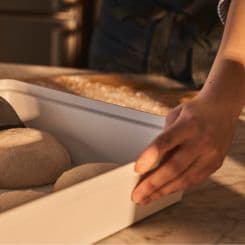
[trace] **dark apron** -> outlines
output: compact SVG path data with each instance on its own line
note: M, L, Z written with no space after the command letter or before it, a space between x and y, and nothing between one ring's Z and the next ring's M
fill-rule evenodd
M143 0L139 1L133 0L104 0L100 18L94 34L91 46L90 59L90 68L104 71L159 74L165 75L183 82L191 86L200 87L205 81L218 49L221 38L223 28L218 18L216 11L218 0Z

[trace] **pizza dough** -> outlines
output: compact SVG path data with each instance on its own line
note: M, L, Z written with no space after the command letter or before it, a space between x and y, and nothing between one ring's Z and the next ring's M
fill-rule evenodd
M54 186L54 191L57 191L73 185L86 180L95 176L99 175L108 171L116 168L119 167L119 164L113 163L86 163L88 164L83 164L73 168L65 172L59 177Z
M18 206L34 200L42 197L48 194L52 191L52 186L45 186L47 187L31 189L23 190L0 190L0 212L6 211L7 210Z
M15 128L17 129L12 129L0 131L0 189L13 189L28 188L50 184L55 182L60 175L71 166L70 156L66 150L54 137L47 133L36 129L26 128Z

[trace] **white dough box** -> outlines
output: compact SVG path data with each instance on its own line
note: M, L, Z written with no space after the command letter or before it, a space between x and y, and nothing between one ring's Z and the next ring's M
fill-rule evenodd
M183 193L178 193L170 195L145 207L140 207L131 202L131 193L140 178L133 171L134 166L133 162L141 151L161 132L164 124L163 117L93 100L50 89L13 80L0 80L0 96L4 97L15 109L27 126L37 128L48 131L58 138L71 153L72 161L77 163L88 162L113 162L122 164L121 167L68 188L10 210L0 214L0 243L45 244L57 243L62 244L76 244L93 243L126 227L180 200Z

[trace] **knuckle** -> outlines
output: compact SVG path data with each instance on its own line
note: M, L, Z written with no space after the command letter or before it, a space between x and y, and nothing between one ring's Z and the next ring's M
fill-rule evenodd
M210 135L206 133L201 137L200 142L200 144L205 147L206 145L206 147L210 147L212 144L212 139L211 135Z
M146 188L148 192L152 192L158 189L159 186L151 179L149 180L145 183L145 188Z
M197 134L201 132L202 132L202 126L201 126L199 121L197 117L195 115L188 113L190 114L186 116L185 121L186 125L190 132L195 133L193 134Z
M162 188L164 189L159 190L159 194L162 196L167 195L171 193L172 192L168 189Z
M162 191L160 190L156 191L152 196L154 198L158 199L162 197L164 195L160 192Z
M161 143L164 145L167 144L167 145L171 143L172 139L171 135L169 133L167 134L163 134L161 139Z
M157 140L157 144L159 148L159 149L163 149L168 146L171 145L172 139L171 135L169 134L162 134Z
M197 122L197 118L195 114L189 110L189 109L188 107L185 113L185 117L187 121L188 119L189 123L191 123L195 124Z
M199 179L196 175L194 179L194 177L186 178L183 180L182 184L184 188L189 188L187 187L193 186L197 184Z
M214 146L211 145L209 151L209 155L214 162L220 161L220 152L218 148Z
M184 159L175 154L175 156L174 154L170 160L171 166L175 168L178 167L180 167L182 164L184 160Z
M206 152L208 159L213 160L211 161L216 161L216 159L220 159L220 157L222 154L217 146L215 141L211 135L209 134L205 134L199 141L199 145L202 149L203 152Z

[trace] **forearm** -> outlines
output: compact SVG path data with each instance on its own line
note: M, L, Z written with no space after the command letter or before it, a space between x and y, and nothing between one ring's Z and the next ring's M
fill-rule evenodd
M230 9L221 45L217 56L209 75L207 80L201 92L200 91L200 96L204 96L212 99L218 103L219 101L226 104L226 109L237 115L239 114L242 108L245 103L245 27L244 29L245 21L245 0L233 0Z
M226 109L228 114L230 111L235 117L239 115L245 103L245 76L244 65L236 61L226 59L218 58L212 69L208 78L199 96L203 97L203 96L211 100L217 105L223 105L224 109Z

